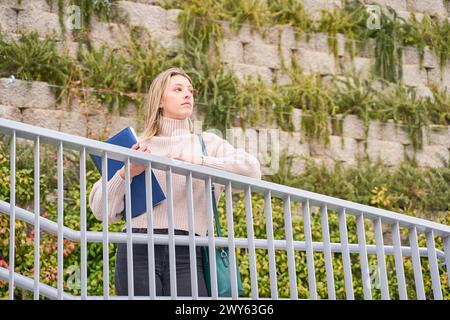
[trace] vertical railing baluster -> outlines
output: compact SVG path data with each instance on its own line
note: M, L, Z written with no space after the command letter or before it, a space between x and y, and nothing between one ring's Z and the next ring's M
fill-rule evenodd
M414 226L409 229L409 239L414 272L415 284L417 299L420 300L425 300L425 294L423 281L421 261L420 259L418 243L417 236L417 230L415 226Z
M398 285L399 297L402 300L408 300L404 270L402 253L401 246L401 240L400 236L399 223L397 222L391 225L393 245L394 247L394 251L395 265Z
M87 297L87 239L86 234L87 230L86 201L86 147L83 147L81 151L80 160L80 235L81 237L80 242L81 248L80 252L81 256L81 299L86 301Z
M327 282L328 298L331 300L335 300L336 298L334 281L334 277L331 252L330 241L329 227L328 220L328 213L327 204L323 204L321 207L321 221L322 235L324 246L324 255L326 272Z
M154 300L156 297L155 264L154 245L153 222L153 210L152 187L152 167L150 162L148 162L145 172L146 194L147 228L147 243L148 257L149 295L149 299Z
M211 181L211 177L208 177L205 182L205 201L208 229L208 248L210 268L211 296L213 300L217 300L218 296L217 275L216 262L214 229L214 216L212 204L212 196L211 189L212 185Z
M247 230L248 244L248 249L250 264L250 275L251 283L252 299L258 299L259 297L257 276L256 259L254 240L253 218L252 207L251 187L248 185L245 190L245 197L246 219Z
M16 178L16 131L14 130L12 134L12 137L10 149L10 237L9 260L9 299L14 301L14 289L15 283L14 279L15 259L15 218Z
M64 204L63 199L64 184L63 177L63 143L64 142L60 141L58 147L57 156L58 192L58 233L57 239L58 247L57 251L58 261L57 282L58 294L58 301L63 299L63 273L64 271L63 266L63 262L64 254L63 256L64 242L63 244L64 236L63 229L64 225L63 204Z
M450 235L448 235L443 239L444 244L445 258L445 262L447 274L448 285L450 288Z
M298 298L297 283L296 272L294 251L293 240L292 220L291 213L291 200L290 195L286 195L288 196L284 200L284 212L285 228L286 246L288 261L289 282L290 286L290 298L297 300Z
M381 288L382 300L389 300L390 298L388 282L387 276L385 256L384 247L383 233L382 228L382 222L380 218L378 218L373 221L374 225L376 241L377 261L378 262L379 274Z
M265 193L265 200L264 198L265 206L266 225L267 241L268 249L269 267L270 281L271 299L278 299L278 293L277 278L275 257L274 240L273 223L271 195L271 191L267 190Z
M34 222L34 300L39 300L39 294L40 272L40 138L41 137L37 136L35 141L34 148L34 213L35 217Z
M233 213L232 198L232 188L231 183L229 180L226 185L225 195L226 197L225 201L226 201L227 228L229 252L230 270L231 281L232 297L234 300L238 299L237 276L237 268L235 250L235 242Z
M367 252L366 241L365 236L364 215L362 212L356 216L357 232L358 238L359 258L360 256L361 273L363 286L364 298L366 300L372 300L371 282L370 281L369 268Z
M432 230L426 232L426 239L428 255L429 264L433 290L433 295L435 300L441 300L443 299L441 286L438 266L436 250L435 245L434 234Z
M310 299L317 300L317 294L315 274L314 259L312 244L311 224L310 217L310 209L309 200L306 200L303 204L302 209L304 226L304 230L306 246L306 254L308 275L309 289L310 295Z
M109 212L108 203L108 196L109 198L108 189L108 155L105 151L102 157L102 202L103 214L102 221L103 233L102 237L103 253L103 296L105 300L109 299L109 238L108 227L109 221L108 210Z
M346 292L346 296L347 300L354 300L354 295L352 277L352 273L350 259L348 241L347 227L346 218L346 211L344 207L338 212L339 220L340 238L342 251L342 255L344 271L344 279Z
M127 270L128 292L128 296L129 300L134 299L134 265L133 256L132 219L131 196L130 173L130 159L128 156L125 163L125 196L126 218L126 223L127 245Z
M197 266L196 254L195 233L194 203L193 196L192 173L190 171L186 177L186 183L187 191L186 189L187 201L188 217L189 239L190 267L191 279L191 292L193 301L198 299Z
M177 290L176 267L175 242L174 233L174 228L173 205L173 191L172 182L173 184L172 175L172 168L169 168L166 173L167 199L167 206L168 226L169 248L169 257L170 277L170 281L171 299L177 299Z

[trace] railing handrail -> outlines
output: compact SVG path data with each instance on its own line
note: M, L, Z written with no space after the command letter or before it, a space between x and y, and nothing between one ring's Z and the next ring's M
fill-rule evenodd
M39 217L41 230L45 231L53 235L57 235L58 225L53 221L41 216ZM27 210L16 206L16 218L33 225L35 224L34 213ZM81 242L81 231L75 230L68 227L64 227L64 238L71 241ZM111 243L126 243L127 239L127 234L120 232L109 232L109 239ZM103 232L93 231L86 231L86 237L89 242L96 243L102 243ZM132 236L134 244L148 244L148 239L146 234L137 233L133 233ZM168 238L168 234L153 234L155 244L167 244ZM189 241L188 236L182 235L174 235L176 245L189 245ZM228 238L215 236L215 243L217 247L228 247ZM248 242L246 238L234 238L236 248L248 248ZM0 213L9 214L10 206L8 202L0 200ZM312 241L313 252L323 252L323 242ZM331 252L338 253L342 253L342 247L340 243L336 243L330 242ZM286 240L278 240L273 240L275 249L286 249ZM208 246L208 239L206 236L197 236L196 243L201 246ZM294 241L293 242L295 250L305 251L305 241ZM267 240L261 239L255 239L255 248L263 248L267 247ZM359 244L349 243L349 248L351 253L359 253ZM390 245L384 245L386 255L394 255L394 248ZM411 249L407 246L401 246L403 256L411 256ZM376 246L372 245L366 244L368 254L376 254ZM436 249L437 259L445 260L445 254L442 250ZM419 252L420 256L427 257L427 248L420 247Z
M151 160L153 169L166 170L171 168L173 173L185 175L192 173L192 177L202 179L211 178L213 182L224 184L231 182L233 187L240 188L251 186L252 192L264 193L269 189L272 196L283 199L289 195L292 200L303 201L308 200L311 205L322 206L326 204L328 209L338 211L345 207L347 213L357 216L363 212L365 218L374 219L381 218L384 223L399 223L399 227L416 227L418 231L426 232L433 231L435 235L445 237L450 236L450 227L439 223L390 211L308 191L236 174L212 168L157 156L152 154L144 153L87 138L35 126L15 121L0 118L0 132L11 134L15 131L16 137L33 140L39 135L41 143L57 145L62 141L64 146L74 150L81 151L84 147L88 153L100 156L106 151L108 158L124 161L129 157L136 163L145 164Z

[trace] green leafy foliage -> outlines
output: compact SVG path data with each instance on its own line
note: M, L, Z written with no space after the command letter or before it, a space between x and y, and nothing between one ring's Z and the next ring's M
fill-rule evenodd
M358 167L346 169L338 164L332 169L311 163L306 166L306 174L293 176L282 164L279 173L284 172L286 179L281 181L281 175L275 175L272 180L296 187L412 215L422 212L429 214L428 218L450 225L449 201L450 168L422 169L405 164L395 171L387 173L386 169L380 164L361 163ZM77 155L65 151L64 170L64 225L75 230L80 229L80 192ZM41 162L40 192L41 196L41 216L57 222L57 202L54 197L56 185L55 148L42 146L42 154L46 160ZM30 147L19 146L16 171L17 205L32 211L33 191L32 153ZM16 219L16 262L15 271L29 277L33 276L34 234L33 227ZM42 231L40 235L41 251L40 277L43 283L57 287L57 238ZM87 248L88 260L88 295L103 295L103 252L101 243L90 243ZM74 285L73 276L80 267L80 248L78 243L64 241L64 290L76 295L80 294L79 286ZM286 298L290 296L288 256L285 250L275 250L276 276L279 298ZM256 249L256 260L259 297L270 297L269 257L267 250ZM268 233L263 195L253 194L252 199L253 231L256 238L265 239ZM245 200L243 194L233 196L234 232L236 238L246 238L248 234ZM3 138L0 148L0 200L9 201L9 141ZM309 298L309 288L306 255L304 251L294 251L299 298ZM283 200L272 198L273 235L275 240L285 240L286 226ZM328 298L324 253L314 252L314 262L318 296L322 299ZM0 217L0 265L6 267L9 260L9 217L3 214ZM251 290L249 253L247 249L237 248L236 254L246 296L250 296ZM337 299L345 299L345 290L342 257L341 253L332 253L333 267ZM292 202L291 206L294 241L304 241L305 226L300 202ZM350 254L355 299L363 299L360 263L358 254ZM391 298L398 298L395 263L392 256L386 256L386 261ZM404 257L404 266L409 298L415 299L414 276L411 257ZM317 210L311 207L311 229L313 241L321 241L322 235L320 216ZM331 242L340 243L339 222L336 211L328 210ZM422 262L424 284L428 299L432 298L431 278L426 257ZM350 243L358 243L355 217L347 215L348 238ZM93 184L100 176L91 163L87 162L87 191L91 190ZM114 294L115 245L110 244L110 291ZM96 220L88 207L87 218L88 231L102 231L102 223ZM444 267L439 268L444 299L450 299L450 292ZM219 214L224 235L227 236L225 204L223 195L219 202ZM371 220L365 219L366 240L368 244L376 243ZM16 299L32 299L32 293L16 289ZM8 284L4 280L0 285L0 297L7 297ZM125 226L123 222L108 227L111 232L118 232ZM376 270L376 255L369 255L370 270ZM402 244L408 245L407 230L401 228ZM381 291L374 286L372 290L374 299L381 299ZM426 247L426 241L423 234L419 232L419 246ZM436 248L441 251L443 246L441 237L436 237ZM440 218L434 212L447 212ZM289 158L284 164L289 164Z
M313 74L304 74L300 68L294 64L290 74L292 83L278 86L278 91L285 105L300 109L303 111L301 127L306 136L310 139L316 138L321 139L328 143L329 136L328 117L335 114L335 105L329 89L322 85L320 77Z
M58 52L55 36L50 34L41 40L37 32L33 32L26 34L22 34L17 41L5 39L4 35L0 33L0 77L8 77L11 75L24 80L44 81L56 85L63 86L67 83L71 69L72 62L69 57ZM60 88L53 88L57 97L60 97L64 91Z
M40 196L41 216L57 222L57 203L55 194L57 189L55 149L48 147L41 146L41 155L47 161L41 161L40 176ZM64 226L76 230L80 230L80 187L78 178L79 172L78 163L73 161L69 155L64 157L64 186ZM18 148L16 170L16 205L33 212L34 190L34 184L32 160L30 147ZM35 235L33 226L17 219L15 225L16 244L15 249L15 271L23 275L33 278L34 272L34 239ZM41 231L40 236L40 278L41 282L54 287L57 285L57 236ZM92 243L87 245L88 277L87 287L90 295L102 295L103 273L102 269L103 253L101 243ZM72 284L71 277L75 270L79 270L81 264L79 244L64 239L64 275L64 290L72 294L80 294L80 288ZM0 147L0 200L10 202L9 142L5 137L1 137L2 143ZM0 263L7 263L9 259L9 216L0 213ZM92 188L93 183L99 179L99 174L90 160L87 164L86 181L88 191ZM97 220L88 207L87 214L87 231L102 231L102 223ZM110 290L114 293L114 274L116 245L110 243ZM21 289L15 289L15 299L32 299L33 295ZM0 281L0 298L7 297L8 285L6 281ZM110 231L118 232L123 228L124 222L109 227Z
M275 250L276 273L275 278L279 298L290 298L290 287L288 261L288 253L284 250ZM267 249L255 249L258 290L259 297L270 297L271 293L270 288L269 256ZM310 298L306 253L302 251L294 251L297 290L299 298L306 299ZM255 238L266 239L267 235L267 220L264 208L264 200L263 196L253 195L252 200L253 231ZM318 299L328 299L327 279L326 275L324 254L316 251L313 255L314 261L314 268ZM244 223L239 223L246 220L246 210L244 197L240 195L235 199L233 208L234 234L236 238L247 238L248 228ZM286 222L283 211L284 203L278 199L272 199L273 236L275 240L286 240ZM343 265L343 258L341 253L332 253L333 270L336 299L346 299ZM251 296L250 257L247 249L237 248L236 254L245 292L244 296ZM294 241L305 241L305 226L301 203L291 203L292 217L292 230ZM350 254L352 279L355 298L360 299L364 298L359 254ZM394 258L386 255L386 265L390 294L392 299L399 299ZM377 260L375 254L370 254L368 257L373 299L381 299L381 291L377 283ZM328 215L329 232L331 242L340 243L339 221L337 212L329 210ZM414 277L411 259L404 257L404 264L405 274L407 285L407 291L409 299L415 299ZM321 216L317 209L310 213L312 241L322 241ZM349 243L358 243L355 217L348 214L346 219ZM432 299L432 285L427 262L425 258L422 263L425 289L428 299ZM365 219L365 227L366 243L375 245L375 236L373 226L369 219ZM444 266L439 269L443 292L445 297L450 297L450 293ZM222 200L219 204L219 213L222 229L226 226L225 204ZM407 230L402 230L402 241L407 241ZM442 249L442 239L438 238L436 242L436 247ZM422 233L419 242L421 246L425 246L426 242ZM228 230L224 230L225 237ZM450 222L448 217L446 223Z
M411 215L417 215L423 213L425 218L432 218L436 214L448 211L450 207L450 195L449 191L450 179L450 166L426 169L418 167L412 163L406 162L402 163L394 170L387 170L386 166L381 163L371 162L367 160L361 160L354 166L347 168L337 161L333 168L327 167L324 163L318 164L306 159L304 174L298 175L291 174L293 157L287 154L282 154L280 160L280 169L275 175L266 177L273 182L311 191L363 204L372 205L373 191L385 184L390 200L390 205L384 208Z

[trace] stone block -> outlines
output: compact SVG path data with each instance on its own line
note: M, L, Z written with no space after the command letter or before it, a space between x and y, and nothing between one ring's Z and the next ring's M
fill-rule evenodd
M280 150L282 153L284 149L289 156L300 157L310 157L310 147L308 142L303 141L302 137L300 132L290 132L280 131Z
M166 23L167 19L166 10L158 6L150 5L128 1L119 1L118 4L119 9L128 15L130 24L133 25L139 25L144 27L151 33L158 30L162 30L166 29Z
M166 29L168 30L179 31L180 26L179 28L178 22L177 20L179 15L182 11L183 10L177 9L170 9L166 11Z
M344 118L343 123L343 136L346 137L355 139L360 140L362 140L366 138L364 131L364 122L355 115L349 115Z
M275 70L274 73L274 79L276 79L276 83L280 85L291 84L292 82L291 78L289 76L286 72L282 72L282 70Z
M396 11L406 11L407 9L407 0L366 0L365 3L367 4L374 5L378 5L384 8L390 7Z
M313 157L312 160L318 165L324 165L327 170L333 170L334 166L335 168L336 161L328 157L323 157Z
M436 168L444 166L450 159L449 149L443 146L437 145L430 145L424 146L421 150L417 150L414 153L412 146L406 146L406 154L408 158L416 160L418 165L422 167L427 167Z
M427 70L427 75L429 84L437 85L440 91L441 90L445 90L445 88L447 88L447 92L450 92L450 67L446 66L441 72L440 68L432 69Z
M329 44L329 35L326 33L316 33L309 38L307 38L305 34L301 38L298 44L299 49L300 48L328 53L332 53ZM338 56L343 56L345 52L345 39L344 35L340 33L336 35L337 41L338 52Z
M402 144L407 145L412 143L407 132L403 129L407 127L400 124L396 124L393 120L389 120L385 123L375 122L375 125L378 125L381 138L381 140L387 141L398 142Z
M415 11L422 13L428 13L431 15L436 15L442 17L446 17L448 16L443 0L416 0L414 1Z
M13 8L19 11L28 10L35 10L51 12L52 7L51 6L48 0L22 0L20 4L19 5L19 1L15 0L2 0L2 6Z
M158 31L154 31L151 35L152 39L154 39L163 47L170 50L175 51L182 47L184 45L182 40L178 35L179 31L167 30L156 30Z
M234 63L236 64L226 64L224 69L230 69L234 70L236 75L240 81L244 81L248 77L256 79L259 76L261 80L267 83L272 83L272 79L273 75L271 69L266 67L244 64Z
M12 84L7 84L7 79L0 79L0 104L8 105L20 108L29 108L52 109L56 106L54 94L50 90L47 83L37 81L31 82L27 82L19 80L15 80Z
M22 122L36 126L59 131L60 129L61 120L63 116L63 111L59 110L54 110L34 109L30 108L24 110L22 114L23 114Z
M279 42L282 47L289 49L297 49L297 42L294 30L292 26L286 25L277 25L272 28L269 31L266 39L265 39L268 44L278 46Z
M414 65L412 64L416 65L420 63L420 59L418 50L414 47L408 46L409 47L405 47L402 51L402 58L403 64Z
M442 126L433 126L435 127L430 127L428 131L428 143L431 145L438 145L443 146L450 149L450 127Z
M224 39L220 44L220 48L222 59L222 61L229 63L243 63L244 59L244 51L242 43L239 41Z
M428 86L420 85L415 89L418 97L426 97L433 98L434 96L431 90Z
M366 78L368 78L371 72L372 62L372 60L368 58L360 57L356 57L352 60L348 57L344 57L342 61L342 67L344 72L352 70L357 73L361 75L361 77Z
M385 123L378 121L369 121L369 124L367 138L370 139L379 140L396 141L397 133L393 133L398 131L399 130L396 126L392 121ZM411 143L408 141L401 141L406 144ZM389 133L390 134L394 134L394 136L393 137L389 137Z
M105 113L99 113L99 114L88 116L86 120L86 137L97 140L104 140L109 137L116 133L111 131L111 129L107 127L107 119Z
M403 65L403 80L406 85L408 85L416 87L422 85L426 85L427 83L427 75L426 70L420 69L419 65Z
M317 33L308 38L306 36L302 36L302 39L300 43L299 42L299 47L302 48L314 51L326 52L327 53L329 52L328 39L328 34L324 33Z
M0 118L3 118L16 121L22 122L22 115L19 108L5 105L0 105Z
M135 118L129 117L114 117L107 115L106 116L106 127L105 131L108 132L108 136L110 136L118 132L124 128L130 126L134 128L137 128L136 123L137 125L137 122Z
M315 72L321 75L336 74L335 58L330 54L322 52L312 51L304 49L298 49L297 60L298 64L303 67L305 72L309 73L310 72Z
M330 142L328 145L324 145L323 143L315 141L310 141L311 156L316 157L326 157L338 161L353 163L355 163L356 159L362 156L362 150L360 145L355 139L351 138L336 136L330 136Z
M77 112L71 112L63 111L61 119L60 130L62 132L83 137L87 137L86 117Z
M304 159L298 158L294 158L292 161L292 166L290 172L290 174L296 176L304 173L306 169L306 160Z
M426 46L424 53L423 67L430 69L435 68L439 68L439 59L436 55L434 51L427 47Z
M92 40L93 46L97 48L102 45L107 46L113 48L118 48L122 47L128 43L129 39L129 32L126 30L124 25L113 23L108 23L96 21L91 22L91 28L90 39Z
M303 0L304 7L306 12L309 13L312 17L314 19L320 18L321 15L320 12L321 9L324 9L328 11L332 11L334 7L341 7L342 5L341 1L337 0Z
M16 22L17 17L16 12L12 9L11 8L0 5L0 30L4 33L10 33L15 32L17 31Z
M302 111L301 109L300 109L294 108L292 111L292 120L294 127L294 131L297 132L301 132Z
M424 14L419 12L414 12L414 10L410 11L397 11L398 16L406 20L410 19L412 15L415 16L416 20L420 22L423 20L424 16Z
M17 27L21 32L25 32L37 31L41 37L47 34L55 34L56 38L61 38L61 29L58 14L43 11L33 10L26 10L20 12L17 19Z
M404 160L404 146L400 142L386 141L375 139L368 139L367 148L366 152L370 160L375 161L380 160L386 164L392 166L397 164Z
M280 69L281 65L277 47L272 45L268 45L260 42L252 42L244 45L244 63L258 66L267 67L274 69Z
M251 43L253 42L264 43L265 41L261 33L253 29L248 25L243 25L239 30L236 35L237 39L245 44ZM231 31L231 34L233 34L233 31Z

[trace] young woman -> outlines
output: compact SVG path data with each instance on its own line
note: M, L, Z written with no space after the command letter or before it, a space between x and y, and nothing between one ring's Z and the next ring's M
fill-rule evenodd
M193 111L194 103L192 81L184 71L178 68L171 68L157 75L149 89L145 107L144 131L132 149L219 169L260 179L261 175L260 165L257 159L241 149L237 149L217 135L204 132L202 136L206 146L207 156L203 156L198 136L194 134L190 117ZM188 224L186 190L186 178L182 175L173 174L173 210L175 234L188 235ZM108 181L109 207L109 222L114 223L123 218L121 214L124 208L125 181L123 167ZM147 245L133 245L134 286L135 294L149 296L149 290ZM156 295L170 295L169 251L167 245L155 245ZM178 296L191 296L190 269L189 246L180 246L175 247L176 257L176 279ZM194 227L196 235L206 236L207 232L207 223L204 180L193 179ZM126 244L119 244L116 259L115 287L117 295L127 295L127 263ZM163 201L153 209L154 233L168 234L167 203ZM102 220L102 183L101 179L94 184L89 197L89 205L98 220ZM201 250L198 246L196 251L197 263L199 296L208 296L204 278ZM147 217L144 213L132 219L133 232L147 233ZM154 170L155 176L166 194L166 184L165 173L159 170ZM138 175L145 170L144 166L130 163L130 178ZM215 188L215 194L217 201L224 188L218 184Z

